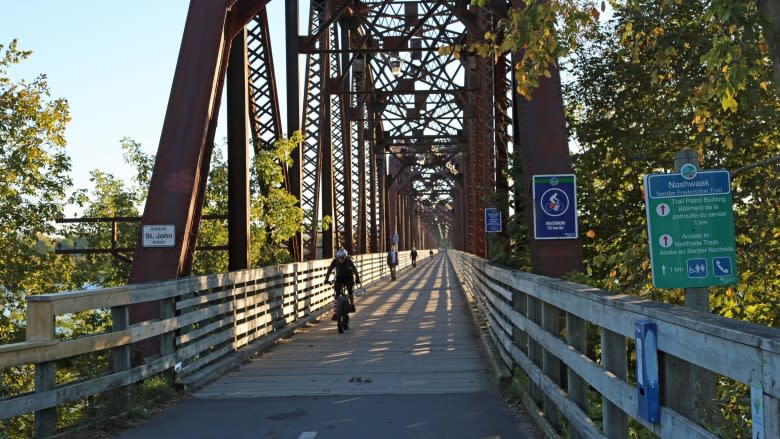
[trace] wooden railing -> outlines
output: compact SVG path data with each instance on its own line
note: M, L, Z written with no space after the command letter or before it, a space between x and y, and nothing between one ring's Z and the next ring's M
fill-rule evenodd
M35 437L47 437L56 432L58 406L109 391L121 396L126 386L173 369L176 382L187 388L199 386L217 376L330 309L333 289L323 281L330 260L319 260L160 282L103 289L28 296L26 342L0 346L0 367L4 369L34 365L35 387L33 392L9 396L0 400L0 420L34 413ZM67 340L61 339L57 322L74 313L111 309L112 331ZM110 350L109 365L94 365L110 372L88 380L59 383L56 374L59 361ZM365 286L389 274L384 253L352 256ZM130 306L148 302L160 302L160 319L129 324L128 311ZM136 365L130 358L133 342L160 342L160 355ZM411 264L409 252L399 252L399 269Z
M560 430L560 414L565 417L570 431L587 438L628 438L628 416L662 438L716 438L718 434L670 408L661 400L660 423L650 423L638 416L638 394L634 370L628 368L629 361L635 354L634 342L636 320L649 320L657 325L657 347L659 355L670 355L712 372L728 379L761 388L756 414L762 415L765 429L760 438L780 438L780 330L626 295L613 295L595 288L500 267L466 253L447 251L461 283L473 295L488 320L489 332L506 366L522 368L531 384L527 403L534 405L532 412L542 411L549 431ZM588 415L588 386L600 395L602 401L601 428ZM585 343L589 331L597 331L600 338L600 364L589 357ZM675 368L660 369L660 382L678 382Z

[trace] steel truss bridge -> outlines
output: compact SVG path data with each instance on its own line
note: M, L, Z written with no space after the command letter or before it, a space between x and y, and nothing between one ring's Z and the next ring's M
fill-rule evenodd
M579 267L582 253L577 240L528 240L533 275L488 262L492 249L485 237L485 207L497 207L507 219L509 207L497 202L509 192L510 154L522 180L510 187L529 188L532 175L570 173L559 76L554 70L527 101L512 91L513 58L440 55L438 48L472 43L507 14L507 5L523 6L524 0L490 1L487 8L471 8L466 0L393 1L311 0L308 10L299 10L297 0L285 1L285 18L267 16L267 0L191 0L142 224L173 231L173 246L136 246L128 286L38 295L28 298L25 341L0 346L0 369L34 368L34 391L0 397L0 421L32 414L36 438L56 434L59 409L98 394L120 407L128 407L129 387L157 374L170 375L185 386L207 382L330 310L333 295L325 280L329 260L337 246L347 247L376 300L394 301L411 290L423 302L439 296L447 326L452 321L448 289L424 281L454 276L449 286L458 285L483 317L482 329L499 356L496 363L506 379L524 378L529 389L523 402L554 437L565 428L573 437L624 438L638 425L660 437L714 439L719 433L707 414L726 383L739 383L746 389L739 414L753 410L754 437L780 437L780 336L776 329L627 295L618 295L554 278ZM304 139L285 171L286 186L307 214L306 230L288 243L296 263L260 268L249 267L250 186L249 157L299 130ZM191 276L223 89L227 105L229 190L229 272ZM65 315L95 311L111 313L111 331L62 339L57 330ZM63 381L57 363L86 356L105 359L92 376ZM277 86L270 35L272 27L283 24L286 37L284 91ZM404 289L388 284L384 252L391 243L399 248L400 269L412 287ZM436 253L443 242L449 247L413 272L409 249L415 247ZM647 366L647 385L628 370L640 355ZM527 212L528 190L513 193L514 212ZM658 327L643 345L637 327ZM415 325L415 331L435 329L435 325ZM320 226L327 216L333 219L330 229ZM600 339L597 358L592 340Z
M285 2L285 18L267 16L267 0L240 0L223 2L193 0L190 6L142 225L174 225L176 246L169 248L136 247L130 283L169 279L190 274L222 94L226 89L229 184L229 257L231 270L249 267L249 161L250 153L273 147L275 140L301 130L304 138L285 174L287 189L297 197L306 215L305 230L288 244L297 261L329 257L341 245L353 255L384 251L393 243L400 249L437 247L440 243L481 256L488 256L484 214L485 207L500 207L506 223L509 207L496 201L508 193L509 153L522 158L523 175L571 172L563 115L559 75L543 81L530 102L513 92L511 56L487 59L466 53L441 55L439 48L473 43L507 14L508 2L493 2L489 8L471 8L468 1L403 1L311 0L308 10L300 10L298 1ZM579 243L538 241L530 245L538 269L545 274L560 274L579 265ZM286 88L280 90L274 73L279 62L271 46L271 28L284 24L286 40L282 61L286 67ZM554 254L559 260L545 268L544 254ZM324 218L332 219L332 227L322 228ZM518 203L529 194L521 193L515 196ZM574 262L560 264L560 257Z

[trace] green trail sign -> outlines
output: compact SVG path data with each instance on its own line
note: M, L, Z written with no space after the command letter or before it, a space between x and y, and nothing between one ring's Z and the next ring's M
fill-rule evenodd
M659 288L690 288L734 284L737 280L734 225L729 171L722 170L697 172L694 166L689 164L682 167L681 173L645 175L646 209L653 284Z

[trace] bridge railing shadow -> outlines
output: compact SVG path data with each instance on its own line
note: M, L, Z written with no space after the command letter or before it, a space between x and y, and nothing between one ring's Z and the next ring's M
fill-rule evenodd
M152 283L128 285L120 287L39 295L27 297L26 340L19 343L0 345L0 366L4 372L34 375L29 391L15 394L4 393L0 399L0 420L25 418L21 422L28 422L31 413L35 437L48 437L58 432L58 408L99 395L110 399L120 414L128 408L127 387L160 374L168 374L185 389L199 386L222 374L258 351L262 350L328 311L332 301L332 288L323 282L330 260L318 260ZM80 313L110 311L111 327L110 331L65 338L59 325L68 323L68 316ZM384 253L353 256L363 283L367 285L389 275ZM129 307L145 302L159 302L161 311L160 319L129 324ZM131 346L147 340L160 340L159 354L140 361L131 360ZM94 372L90 378L64 372L70 365L79 362ZM401 269L411 264L409 252L399 252L399 265Z
M714 385L722 392L724 386L742 383L745 392L731 402L763 426L757 437L780 438L780 330L628 295L614 295L595 288L497 266L483 259L462 252L447 251L460 283L477 304L486 321L487 331L505 367L506 379L528 382L524 402L532 414L543 413L538 419L554 435L566 421L568 430L584 437L629 437L629 424L638 425L663 438L719 438L717 419L701 411L704 407L695 407L691 417L669 407L690 405L700 394L681 394L672 384L701 379L690 368L674 367L682 362L690 363L702 375L715 375ZM649 322L656 324L657 334L653 342L658 356L648 357L649 344L636 343L637 322L642 326ZM658 391L659 420L646 420L652 390ZM649 359L656 360L657 375L639 373L636 365L644 371L650 370ZM512 378L509 371L516 366L523 371ZM601 413L595 416L591 408L601 405ZM595 353L593 340L599 340L600 351ZM715 395L707 403L713 406Z

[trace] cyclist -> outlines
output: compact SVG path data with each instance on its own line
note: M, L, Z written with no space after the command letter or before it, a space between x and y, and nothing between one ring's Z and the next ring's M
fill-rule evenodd
M340 286L347 288L348 295L350 302L350 308L354 310L354 305L353 288L355 283L361 283L357 269L355 265L344 248L339 248L336 253L336 256L331 263L327 271L325 278L325 283L329 284L331 272L335 269L336 272L334 281L337 291Z

